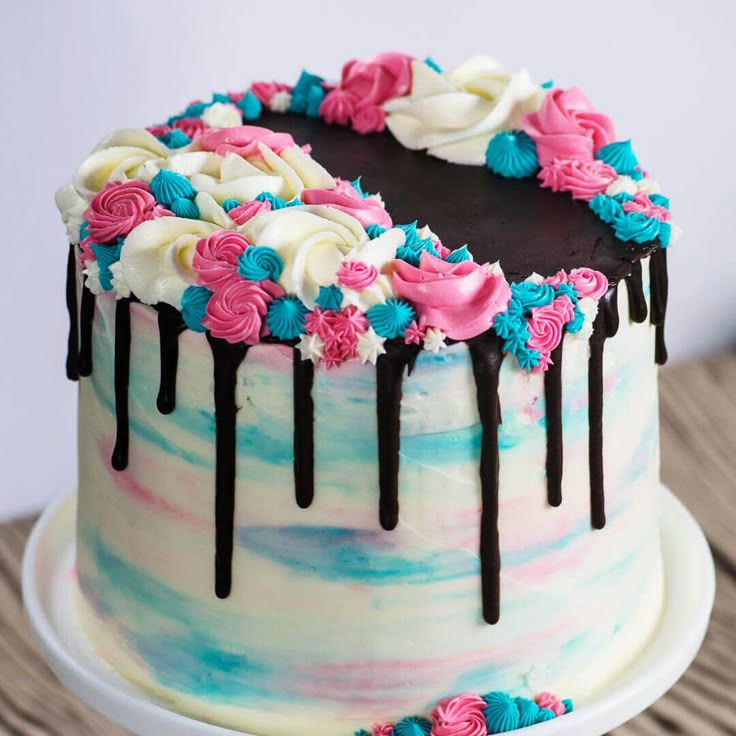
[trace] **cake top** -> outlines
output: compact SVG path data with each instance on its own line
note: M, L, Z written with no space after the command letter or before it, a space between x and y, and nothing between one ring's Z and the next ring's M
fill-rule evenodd
M471 339L492 329L525 370L546 370L565 332L590 337L599 300L645 256L668 245L673 235L668 200L639 164L629 141L618 140L611 119L594 108L582 91L535 84L525 70L509 73L488 57L475 57L446 74L433 62L385 52L365 61L348 61L336 85L304 71L295 85L256 81L245 93L215 94L210 102L192 102L183 112L145 130L122 129L105 138L79 168L72 184L61 189L56 197L89 291L178 309L188 327L234 343L281 342L298 346L303 357L328 368L352 359L375 363L389 340L438 352L450 341Z

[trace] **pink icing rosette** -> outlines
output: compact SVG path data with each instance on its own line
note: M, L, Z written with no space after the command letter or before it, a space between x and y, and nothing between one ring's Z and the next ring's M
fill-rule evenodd
M467 693L446 699L437 704L432 713L432 719L431 736L487 736L488 730L484 714L485 702L479 695Z
M522 129L536 141L540 165L545 166L551 163L557 158L584 161L591 161L600 148L616 140L614 126L609 117L595 109L582 91L576 87L568 90L554 89L548 94L537 112L524 115L522 119Z
M257 215L267 212L271 210L271 203L268 201L261 201L255 200L243 204L230 210L228 214L231 219L235 221L238 225L242 225Z
M544 279L544 283L551 285L555 289L564 283L569 283L569 279L568 275L564 269L560 269L557 273Z
M604 296L608 289L608 281L606 276L600 272L586 267L571 269L568 277L569 283L572 284L578 293L579 298L589 297L597 301Z
M357 356L358 335L366 331L369 326L367 318L355 306L350 306L346 309L341 311L333 310L323 310L317 307L306 316L305 323L307 334L317 334L324 342L322 362L325 368L331 368Z
M249 91L265 106L268 107L274 95L281 92L291 92L291 87L286 84L276 82L259 81L252 83Z
M220 230L213 233L206 238L198 240L191 264L198 275L198 283L213 290L238 272L238 259L250 244L243 234L231 230Z
M199 138L207 128L203 121L199 118L193 117L179 119L173 122L173 128L179 130L192 140Z
M389 214L377 200L368 198L364 199L349 182L337 179L337 187L333 190L317 189L306 189L301 193L300 198L305 204L324 205L337 209L355 218L365 227L376 224L387 229L392 228L392 220Z
M356 108L352 118L352 126L355 131L361 134L366 134L374 132L382 132L386 128L385 119L385 112L381 106L369 104L362 104Z
M589 201L593 199L597 194L604 193L608 187L617 177L617 172L610 166L598 160L583 161L575 160L563 160L555 159L552 163L543 167L538 176L543 188L548 188L555 192L570 192L574 198Z
M372 732L372 736L393 736L394 730L393 726L390 724L373 724Z
M168 125L162 124L160 125L147 126L145 129L150 133L156 137L162 136L172 131L172 128Z
M132 180L125 182L108 182L102 190L95 195L83 216L88 224L88 231L93 243L106 243L114 241L117 237L126 236L140 223L153 218L156 202L148 185L143 182Z
M565 324L573 318L573 305L568 297L556 297L551 303L542 307L533 308L527 324L530 333L530 337L527 342L528 347L537 350L541 356L539 364L534 370L538 371L547 369L551 363L551 352L561 343Z
M275 283L268 281L255 282L233 277L220 285L208 303L206 313L202 321L203 326L215 337L224 339L231 343L243 342L249 345L259 344L261 336L267 333L264 317L272 300L284 295L284 291Z
M319 114L327 123L335 123L343 126L347 126L353 114L356 105L358 101L353 94L345 90L340 89L336 89L329 92L321 104L319 110Z
M444 261L426 252L421 253L419 268L400 260L394 260L393 286L399 296L412 302L420 318L419 323L421 327L431 326L441 330L452 339L463 340L476 336L490 327L496 315L507 308L511 295L510 287L502 274L493 272L489 264L481 265L472 261L466 261L454 264Z
M651 200L648 194L644 192L639 192L634 195L633 199L623 203L622 208L625 213L635 212L643 214L648 217L652 217L662 222L670 222L671 218L671 213L667 208L660 205L655 205Z
M359 291L367 288L374 284L378 277L378 271L375 266L369 265L360 261L343 260L340 265L337 272L337 282L339 286Z
M558 697L551 693L547 692L543 692L538 695L536 699L536 703L540 708L544 708L550 710L558 717L564 715L566 711L565 707Z
M413 344L418 345L422 343L426 336L426 331L419 327L416 321L414 319L405 331L405 344L409 345Z
M278 133L264 127L244 125L230 128L209 129L197 140L198 150L213 151L221 156L225 156L229 151L246 158L260 155L259 144L263 144L278 154L285 149L295 145L293 137L287 133Z

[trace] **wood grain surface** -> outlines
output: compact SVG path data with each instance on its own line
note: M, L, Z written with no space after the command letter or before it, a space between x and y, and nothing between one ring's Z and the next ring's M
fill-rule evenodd
M729 353L663 370L661 375L662 471L663 481L682 498L704 528L717 562L717 599L711 625L702 651L683 679L654 706L609 736L661 736L667 734L684 734L688 736L736 736L736 353ZM126 733L66 693L43 663L29 638L21 606L19 577L22 550L32 524L30 520L0 527L0 736L121 736Z

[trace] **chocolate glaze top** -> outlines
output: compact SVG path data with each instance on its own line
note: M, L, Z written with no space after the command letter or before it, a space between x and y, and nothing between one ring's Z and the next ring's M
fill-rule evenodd
M467 243L477 262L499 261L508 281L521 281L535 271L543 275L550 275L561 269L588 267L603 272L612 283L629 275L632 263L652 251L653 244L640 245L623 243L588 207L586 202L575 201L568 193L555 193L541 188L537 178L508 179L495 175L485 167L451 164L420 151L407 150L388 133L360 135L344 127L328 124L320 119L265 111L258 124L279 132L290 132L299 145L312 144L312 154L332 175L351 180L361 176L365 191L380 192L395 223L419 221L419 225L427 224L446 246L454 248Z

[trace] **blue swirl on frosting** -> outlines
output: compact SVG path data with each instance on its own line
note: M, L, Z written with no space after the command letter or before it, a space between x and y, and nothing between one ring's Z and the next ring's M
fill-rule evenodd
M119 260L123 243L123 239L119 237L115 245L89 244L95 255L99 268L99 273L98 277L100 284L105 291L110 291L113 287L111 280L113 275L110 270L110 266Z
M388 339L403 337L408 327L416 318L416 313L413 306L407 301L401 299L391 298L384 303L373 306L366 312L366 316L377 334Z
M641 178L641 172L637 167L640 165L632 147L631 140L619 141L608 144L602 147L596 152L595 157L605 163L614 168L618 174L631 176L633 178Z
M424 718L417 716L409 716L401 719L394 728L394 736L430 736L431 730L431 722Z
M251 246L246 248L242 255L238 259L238 273L246 279L253 281L270 280L276 282L282 273L284 266L283 261L275 250L267 246Z
M185 146L192 142L191 140L182 130L174 129L158 137L158 140L171 149L177 149Z
M653 193L649 195L650 200L654 205L661 206L667 209L671 208L670 207L670 199L664 195L660 193Z
M172 201L169 208L177 217L192 219L199 219L200 215L200 211L196 203L190 199L180 197Z
M466 244L450 252L445 259L446 262L453 263L458 263L473 260L473 256L468 250L467 244Z
M396 252L396 258L409 263L414 266L418 266L420 262L421 253L425 251L434 256L440 257L430 237L422 240L417 239L412 245L405 245L398 248Z
M599 193L589 202L590 209L604 222L608 224L612 224L616 218L623 215L623 211L621 203L614 197Z
M648 243L654 241L659 236L661 223L656 218L648 217L644 214L639 212L628 212L617 216L613 223L616 235L621 240L625 242L633 241L640 244Z
M197 286L190 286L185 289L181 299L181 307L182 317L188 328L196 332L205 332L206 328L201 324L206 312L206 309L213 292L205 287Z
M555 296L555 289L549 284L538 284L531 282L520 282L511 284L512 295L521 307L523 312L526 314L530 313L531 309L545 306L551 303Z
M489 734L496 734L505 733L517 729L520 724L520 714L519 709L515 701L507 694L503 692L495 691L482 696L486 704L484 713Z
M379 237L386 232L386 228L383 227L377 224L372 224L365 228L367 234L370 239L374 239Z
M518 697L514 699L514 701L518 709L520 717L518 727L523 728L531 726L536 724L538 715L540 710L539 706L532 700L526 698Z
M150 184L151 192L158 203L168 207L172 205L174 201L181 198L188 199L192 199L196 196L196 192L188 179L182 175L162 168L153 178Z
M310 94L315 87L322 89L320 84L324 81L322 77L310 73L305 70L301 74L296 84L293 89L289 109L289 113L302 114L308 114L310 102Z
M492 172L506 178L525 178L533 175L539 169L539 163L536 144L532 138L522 131L504 131L497 134L489 141L485 154L486 165Z
M234 209L242 204L239 201L233 198L228 198L221 205L224 211L228 213L233 209Z
M242 115L245 121L252 121L258 119L262 113L262 104L258 98L249 90L236 104Z
M305 304L294 295L287 295L271 302L266 317L266 321L271 334L276 338L288 340L295 339L305 331L305 319L309 311Z
M327 286L320 285L319 290L319 294L315 301L318 306L325 310L339 310L342 304L343 298L343 291L335 284Z

